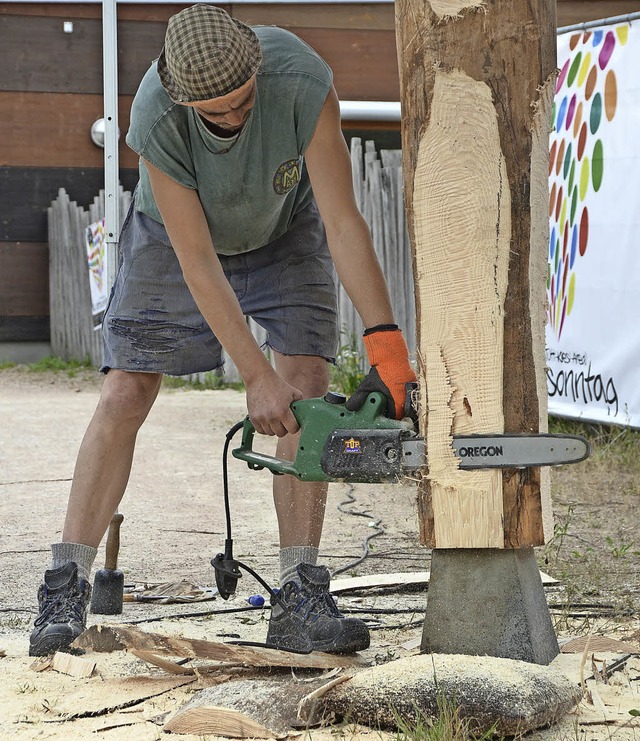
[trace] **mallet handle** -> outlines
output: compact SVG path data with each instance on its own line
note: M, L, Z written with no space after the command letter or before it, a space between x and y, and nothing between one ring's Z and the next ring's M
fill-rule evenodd
M105 569L110 570L116 570L120 544L120 527L125 517L120 513L116 512L113 516L110 523L107 537L105 561Z

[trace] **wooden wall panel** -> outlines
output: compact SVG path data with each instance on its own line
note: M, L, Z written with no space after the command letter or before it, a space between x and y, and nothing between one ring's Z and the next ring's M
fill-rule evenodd
M351 5L323 3L319 5L312 2L291 3L284 5L264 3L230 4L214 3L237 18L249 24L277 25L284 27L294 26L364 29L394 29L394 3L355 3ZM101 4L97 3L0 3L0 15L40 16L65 19L79 18L101 19ZM154 21L167 22L170 17L192 3L148 4L122 4L118 4L118 20Z
M62 29L62 19L49 17L0 15L0 41L6 62L0 66L0 90L11 91L102 94L101 21L92 19L75 20L73 34L65 34ZM291 30L312 46L334 70L336 88L341 98L360 100L399 100L399 89L394 29L372 30L341 28L313 28L290 26ZM120 21L118 25L119 61L119 92L123 95L134 95L142 77L162 47L166 24L157 22ZM30 44L24 45L24 38L30 38Z
M394 31L375 30L369 31L292 27L291 30L318 52L333 69L335 86L339 97L344 100L362 100L398 101L400 94Z
M0 15L0 45L3 51L3 63L0 67L0 90L13 91L87 93L101 94L103 89L102 70L102 35L101 20L74 19L74 33L63 33L63 19L33 16ZM132 96L152 60L158 56L162 47L166 26L164 22L120 21L118 25L119 69L119 93Z
M49 263L48 244L44 242L30 243L0 242L0 341L48 341L50 336L49 315Z
M274 25L286 28L294 27L372 30L395 30L394 3L380 4L354 4L350 5L338 4L291 3L275 5L264 3L254 4L232 4L230 13L235 17L251 25Z
M316 5L312 2L272 5L268 3L242 4L215 3L245 22L257 24L280 25L284 27L298 26L334 28L393 29L394 3L355 3L351 6L328 4ZM558 25L563 26L636 12L640 12L640 2L636 0L557 0ZM93 3L0 3L0 15L44 16L52 18L71 19L78 18L101 19L101 4ZM127 20L167 22L170 17L192 3L148 4L127 4L118 4L118 20Z
M64 188L71 198L86 207L104 186L104 174L102 168L58 168L0 167L0 237L0 241L47 242L47 209L56 197L59 189ZM133 190L138 179L138 170L125 169L120 172L121 183L126 190Z
M103 96L53 93L0 92L0 166L67 167L103 167L104 150L93 143L90 136L91 127L94 121L103 116ZM121 133L119 152L121 168L137 168L138 156L126 144L124 140L129 124L129 118L132 96L121 96L119 102L119 126Z
M102 19L102 9L101 2L95 0L94 2L76 3L39 2L9 3L0 1L0 15L44 16L65 19L81 18ZM156 21L167 22L170 17L192 3L185 3L140 4L128 3L119 3L117 8L118 20ZM214 4L231 12L230 4L216 3Z
M0 242L0 316L43 316L49 313L48 243L22 243Z
M640 0L557 0L557 25L560 27L627 14L640 12Z
M49 315L39 317L25 316L11 316L9 317L0 315L0 342L13 342L18 341L41 342L47 342L50 338L50 332Z

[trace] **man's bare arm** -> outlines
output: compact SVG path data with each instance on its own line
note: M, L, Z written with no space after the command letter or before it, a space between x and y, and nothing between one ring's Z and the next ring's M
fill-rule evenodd
M341 280L366 328L364 343L371 369L369 373L347 403L347 409L354 410L359 408L374 390L387 396L387 415L399 419L404 416L408 384L416 382L416 374L411 366L407 345L402 333L395 325L386 281L376 256L367 224L358 210L353 191L350 157L341 131L339 105L334 89L328 95L306 156L307 166L313 189L327 232L328 243Z
M394 321L386 282L375 253L368 226L359 211L354 197L350 156L340 126L340 116L339 103L333 87L326 100L311 142L305 155L306 163L314 193L327 233L328 244L341 281L366 327L390 323Z
M235 363L246 387L249 416L258 432L282 436L299 428L290 408L291 402L301 398L300 392L282 380L276 373L257 344L247 324L234 292L227 280L215 251L205 216L196 191L183 187L146 161L154 197L168 234L181 266L185 281L197 305L209 326Z

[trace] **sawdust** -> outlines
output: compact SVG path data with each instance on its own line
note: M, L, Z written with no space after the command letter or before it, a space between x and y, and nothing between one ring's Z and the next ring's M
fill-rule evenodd
M360 720L375 727L394 728L399 716L417 724L421 717L438 717L441 699L459 708L461 718L465 718L482 733L493 727L500 734L511 736L549 725L566 715L582 699L580 688L556 669L512 660L489 657L438 655L418 655L390 662L382 666L359 672L352 681L343 683L326 694L322 701L328 710L347 717L351 713Z

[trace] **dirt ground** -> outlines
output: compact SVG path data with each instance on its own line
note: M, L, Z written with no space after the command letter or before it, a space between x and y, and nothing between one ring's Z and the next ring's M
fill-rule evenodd
M0 684L0 739L86 739L99 732L102 738L140 741L167 737L161 729L164 718L212 680L204 677L188 683L123 652L95 655L98 669L90 679L78 679L53 671L35 672L28 656L28 636L35 613L37 587L49 562L49 544L59 539L77 449L99 395L100 374L85 370L70 378L65 372L37 373L18 367L0 370L0 510L3 525L0 552L0 661L4 679ZM246 413L242 391L164 388L139 436L132 476L121 510L124 515L119 565L129 586L185 580L203 587L215 584L210 558L222 549L224 538L221 455L225 432ZM553 542L537 552L542 569L560 582L547 590L551 611L560 639L592 633L640 644L640 540L637 527L640 490L636 469L621 464L614 474L600 450L590 462L554 472L554 508L558 524ZM429 570L430 555L418 542L414 490L411 486L331 485L320 559L333 571L346 567L343 576ZM189 604L125 604L124 614L113 619L90 615L89 622L129 622L149 631L213 640L265 640L268 610L249 608L247 597L265 591L249 577L243 577L234 598ZM640 739L640 723L628 711L640 708L640 662L636 656L627 662L558 726L526 736L534 741ZM275 582L277 569L277 529L271 498L271 473L254 471L232 458L229 471L236 556ZM424 587L364 590L340 598L342 609L381 611L365 614L372 627L372 647L362 655L373 664L408 655L421 635L421 621L426 599ZM337 728L307 732L308 738L397 738L373 730L344 724ZM588 655L587 672L620 659L617 655ZM371 554L360 564L364 539L376 531L375 522L382 533L371 541ZM563 657L563 669L578 682L580 664ZM96 567L104 563L104 547L100 548Z

